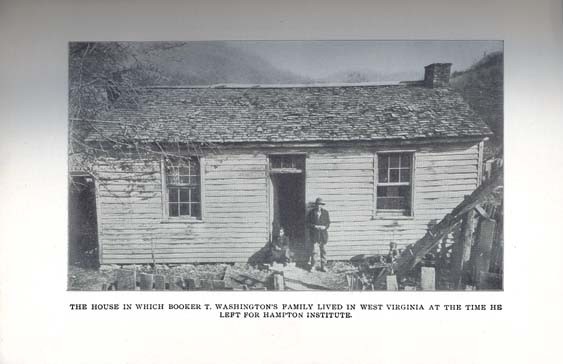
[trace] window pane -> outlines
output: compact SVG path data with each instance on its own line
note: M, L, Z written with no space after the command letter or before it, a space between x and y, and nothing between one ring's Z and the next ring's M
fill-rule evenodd
M378 180L380 183L384 183L389 182L388 179L388 170L386 169L379 169L379 175Z
M376 205L377 209L387 209L406 210L410 210L410 186L379 186L377 189L377 203Z
M411 180L411 173L410 169L401 169L400 172L400 182L410 182Z
M190 172L188 166L184 165L182 165L179 169L179 174L185 176L190 174Z
M191 207L192 211L191 215L195 217L201 217L201 208L199 203L194 203L190 205L192 206Z
M169 206L169 216L179 216L178 204L176 203L170 203Z
M181 203L180 206L180 216L183 216L190 215L189 208L189 204L187 203Z
M379 155L378 158L378 168L381 170L387 170L389 166L388 165L388 155Z
M391 154L390 157L390 167L393 168L398 168L399 166L400 154Z
M196 159L192 159L190 162L191 175L198 175L199 173L199 163Z
M300 155L278 155L274 156L270 156L270 166L272 169L287 168L295 168L302 169L304 166L304 156Z
M411 186L400 186L399 189L399 195L405 198L409 205L408 207L410 207L411 191Z
M197 187L191 189L191 198L190 202L200 202L200 189Z
M177 202L178 200L178 189L176 188L170 188L169 191L169 202Z
M190 175L190 179L189 183L192 185L199 185L200 181L200 179L199 175L192 175L191 177Z
M179 202L190 202L189 199L189 194L188 189L181 189L180 192L180 197Z
M399 170L397 169L391 169L390 172L390 178L389 182L399 182Z
M279 158L275 157L271 157L271 167L274 168L281 168L281 162Z
M167 175L167 183L172 185L174 184L178 184L179 182L179 177L177 175L173 175Z
M404 202L404 198L400 197L389 197L385 198L377 198L377 209L392 210L403 210L404 208L405 203Z
M378 186L377 191L377 196L380 197L396 197L400 196L399 191L400 193L400 187L398 186Z
M401 167L403 168L410 167L411 163L412 155L406 153L401 155Z

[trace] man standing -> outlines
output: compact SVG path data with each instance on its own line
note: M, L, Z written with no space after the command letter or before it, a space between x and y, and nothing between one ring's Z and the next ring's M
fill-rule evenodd
M326 258L326 250L325 246L328 241L328 229L330 225L330 219L328 211L321 207L325 204L321 198L317 198L314 207L309 213L307 217L307 223L310 233L310 251L309 249L311 265L309 270L315 266L316 260L315 244L319 243L320 259L320 271L325 272Z

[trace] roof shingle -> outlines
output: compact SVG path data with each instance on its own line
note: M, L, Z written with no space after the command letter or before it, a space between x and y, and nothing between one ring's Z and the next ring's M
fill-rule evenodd
M347 141L369 141L387 139L410 139L448 137L474 137L491 135L490 129L470 108L458 93L448 88L428 88L417 85L400 84L389 86L303 87L269 88L148 88L140 90L138 106L116 106L103 117L111 121L98 124L85 140L98 141L108 138L117 139L130 139L148 142L180 142L184 141L213 143Z

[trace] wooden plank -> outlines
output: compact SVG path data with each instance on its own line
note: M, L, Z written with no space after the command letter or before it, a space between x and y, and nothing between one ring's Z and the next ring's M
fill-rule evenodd
M200 252L178 253L167 253L156 257L157 262L163 262L164 260L179 259L178 261L190 258L196 259L201 258L211 258L220 259L224 257L238 258L242 258L246 260L252 255L252 252L247 252L235 250L229 252L223 251L208 251ZM132 252L128 254L106 254L104 258L117 260L118 259L123 259L124 261L137 259L142 260L148 263L152 262L152 255L148 253L142 253L136 254L136 252Z
M219 173L206 173L207 180L211 180L219 178L222 179L230 179L234 178L239 179L258 179L264 175L264 171L262 170L251 171L245 170L247 171L223 171Z
M477 165L451 165L450 166L434 167L417 167L415 173L417 176L443 174L448 175L466 173L477 173Z
M156 251L166 252L168 251L172 252L176 250L181 251L200 251L211 250L232 249L249 250L264 246L265 242L262 241L258 242L250 242L246 241L242 242L220 242L207 244L203 243L193 244L189 244L182 242L174 243L166 241L167 242L156 242L155 247L151 248L150 243L129 243L131 244L115 243L111 241L106 244L106 251L116 253L121 251L127 253L133 250L149 253L153 249Z
M484 141L480 141L478 148L478 164L477 169L478 173L477 177L478 183L479 185L483 179L483 174L482 176L483 170L483 161L484 145Z
M394 275L387 275L386 278L386 290L391 291L398 291L399 289L397 279L398 278Z
M421 185L415 186L415 190L416 190L418 194L423 194L431 192L449 192L466 193L466 191L472 192L477 186L476 182L471 182L471 183L455 185Z
M182 247L184 246L158 248L154 249L158 259L162 255L166 254L176 255L185 253L195 255L208 254L209 256L214 255L220 255L229 252L239 255L251 254L263 247L265 243L260 243L255 245L249 244L242 246L235 244L215 246L211 245L203 245L200 247ZM388 243L389 239L368 239L362 240L336 241L329 241L327 248L327 252L344 252L357 249L378 250L388 247ZM144 246L135 245L124 248L107 247L106 254L112 254L116 256L122 255L126 256L141 255L149 256L152 250ZM398 238L397 242L408 241L404 238Z
M425 155L434 157L441 156L446 156L465 155L473 153L474 154L478 153L477 144L471 143L471 145L465 148L454 148L450 146L445 146L442 148L438 148L434 146L432 147L423 147L419 149L419 153Z
M416 165L416 171L423 169L447 168L452 167L452 168L463 167L469 167L477 169L478 161L475 157L470 159L464 160L427 160L419 161Z
M436 284L435 269L434 267L421 267L421 289L425 291L429 291L427 290L433 291L436 289L435 284Z
M343 171L355 171L368 172L373 175L373 168L371 160L368 160L361 163L350 164L346 163L330 164L314 164L308 163L307 168L308 172L315 174L319 172L331 171L339 174Z
M281 274L276 274L276 272L273 276L273 282L274 290L278 290L282 291L285 290L284 276Z
M263 176L260 178L243 178L245 179L239 178L225 178L217 176L215 178L211 178L207 175L206 182L206 186L214 186L210 188L229 188L234 185L238 186L242 184L255 187L258 186L265 186Z
M370 167L369 169L359 170L342 170L338 171L338 178L351 177L366 177L371 178L373 171ZM307 176L312 178L325 177L330 177L335 178L335 172L331 170L317 170L313 171L307 170Z
M102 204L99 197L99 182L96 180L94 181L95 197L96 220L97 222L101 221L101 217L103 216L102 209ZM105 264L103 257L103 245L99 241L98 254L98 260L100 264ZM101 223L96 223L96 229L98 240L103 234L103 227Z
M247 243L225 243L216 244L204 244L192 245L163 243L162 245L156 245L155 252L159 253L190 252L188 253L209 252L223 252L229 250L240 253L250 252L254 249L258 250L264 246L265 242ZM380 238L367 236L365 239L349 240L337 240L331 236L327 248L328 251L336 251L340 250L344 251L352 249L359 249L363 248L370 249L375 248L379 249L388 247L389 243L384 235ZM116 254L134 254L134 252L148 254L152 253L149 244L106 244L106 252ZM408 239L405 237L395 235L397 242L411 240L414 238Z
M318 151L314 153L309 153L307 160L307 165L310 163L324 163L347 162L362 161L366 159L371 159L374 155L371 153L363 153L355 151L351 152L344 151L337 153L322 153Z
M473 253L472 251L474 266L474 279L477 283L479 279L479 272L489 272L492 247L494 239L494 234L496 226L496 220L485 218L481 218L478 227L476 241L476 245Z
M266 235L266 230L255 230L257 231L241 233L237 235L227 232L203 234L199 235L193 234L172 234L161 231L159 234L153 234L153 239L157 240L160 238L174 240L187 240L185 241L199 240L202 242L211 242L216 241L219 239L233 241L248 239L256 240ZM103 237L109 239L138 240L145 239L145 241L150 240L146 236L146 234L142 232L138 234L130 233L121 233L117 232L111 233L105 232Z
M238 164L214 164L208 165L206 169L205 168L205 173L210 176L216 173L221 174L224 172L233 172L250 171L254 172L259 171L265 171L265 166L262 164L253 164L242 163Z
M103 187L104 191L118 192L122 191L141 192L147 192L145 193L154 192L161 192L161 184L159 183L115 183L109 182L111 183L105 183Z
M468 195L475 189L469 188L464 190L450 191L420 191L419 189L416 198L417 201L422 200L437 200L463 199L465 195Z
M462 280L464 271L468 269L468 265L471 255L471 247L472 247L475 217L475 211L471 209L463 218L461 230L461 242L455 243L452 249L452 257L451 261L452 271L452 282L455 289L463 289L463 284Z
M234 232L235 234L242 233L250 233L262 231L263 227L261 224L263 220L254 223L246 221L242 224L240 222L224 223L215 223L213 224L193 222L177 223L173 223L139 224L134 224L122 225L114 223L106 223L105 226L106 230L117 233L140 233L150 231L156 233L160 232L174 234L197 233L209 232L218 233L225 233Z
M206 194L209 195L220 195L218 196L224 195L228 193L244 193L248 194L255 193L264 193L266 187L265 184L260 185L254 184L250 184L240 183L242 184L222 185L212 185L206 184Z
M144 273L140 273L140 289L143 290L152 290L153 288L154 278L152 274Z
M219 159L209 156L207 165L210 168L229 166L257 166L264 167L264 162L267 158L260 158L256 157L244 158L229 159L227 160L223 159Z
M220 197L220 198L233 196L233 195L242 197L243 196L250 198L255 197L259 197L263 198L266 190L264 186L263 188L259 189L238 189L236 188L220 190L207 190L206 198L207 197L209 198Z
M154 228L155 226L166 225L175 225L178 227L196 225L199 227L193 229L198 231L209 230L232 227L236 229L244 229L245 226L256 226L266 220L266 216L253 216L248 219L241 215L234 215L218 216L213 215L202 222L166 222L168 221L157 217L141 218L130 218L123 216L116 215L116 216L102 219L101 223L108 226L122 227L127 226L137 228Z
M133 270L120 269L116 271L116 290L136 290L136 272L137 271Z
M468 174L466 178L449 179L445 180L436 179L432 180L433 179L424 180L424 182L417 182L415 188L423 187L440 186L454 186L466 184L477 184L477 176L472 174Z
M463 179L472 178L477 179L476 170L471 172L455 173L417 173L417 180L422 181L434 181L441 180L443 181L449 179ZM428 182L423 182L426 183Z
M433 153L419 152L417 153L421 159L420 162L433 161L456 161L473 160L477 160L478 154L475 150L464 153L449 154L439 153Z
M373 173L369 174L365 174L361 176L338 176L323 174L321 175L311 174L307 173L307 186L317 184L326 184L333 185L331 184L362 183L372 183L373 178L372 177Z
M192 243L209 244L218 243L222 241L224 242L241 243L245 241L260 241L265 238L267 239L267 234L264 232L250 236L225 236L220 239L210 234L201 235L171 236L167 234L156 236L138 238L138 236L120 235L106 236L104 235L100 238L105 242L113 242L123 244L131 242L148 243L152 240L173 243L185 243L187 244Z
M159 274L155 274L154 277L154 282L155 290L165 290L166 286L166 279L165 275Z

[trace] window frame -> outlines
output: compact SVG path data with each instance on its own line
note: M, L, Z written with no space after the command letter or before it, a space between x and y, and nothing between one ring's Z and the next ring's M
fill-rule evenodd
M268 153L268 159L267 166L269 173L273 174L280 173L295 173L299 174L305 172L306 154L302 153ZM279 158L282 165L278 167L273 166L274 160ZM283 166L284 159L291 159L291 166ZM302 162L302 165L299 165L299 162Z
M169 188L167 170L167 162L165 157L162 157L160 161L161 173L162 213L162 223L175 222L190 222L199 223L204 221L205 213L205 209L204 207L205 203L204 199L205 193L205 177L204 179L205 171L205 158L202 156L190 155L183 157L190 158L195 158L199 164L199 195L200 212L199 216L184 215L174 216L170 216L169 211Z
M373 218L376 219L382 218L401 219L412 219L415 215L415 187L416 151L411 149L398 149L396 150L386 150L376 151L373 156ZM400 182L400 176L399 178L399 182L379 182L379 157L383 155L389 155L391 154L396 154L400 155L405 154L410 154L410 182ZM377 207L378 193L378 186L410 186L410 193L409 210L403 209L380 209Z

